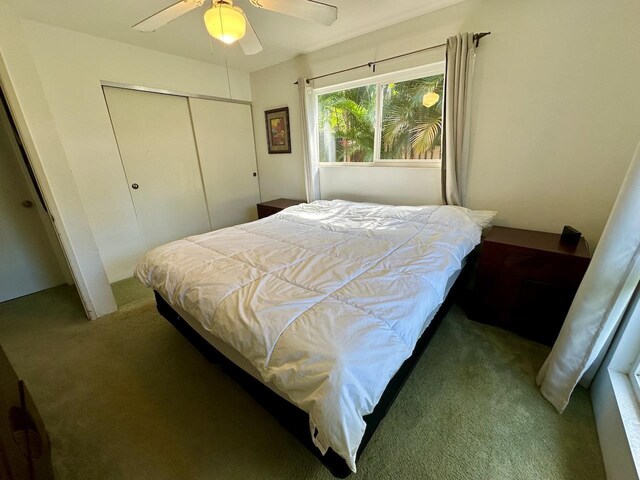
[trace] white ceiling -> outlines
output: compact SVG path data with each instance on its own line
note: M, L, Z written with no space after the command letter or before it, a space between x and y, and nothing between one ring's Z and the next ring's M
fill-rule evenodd
M221 43L214 41L212 50L202 19L207 4L177 19L153 33L134 32L130 27L139 21L175 2L177 0L54 0L14 0L14 6L24 18L164 52L218 64L225 63L224 49ZM338 7L338 20L330 27L320 26L306 21L256 8L250 5L249 0L236 0L235 4L243 8L250 19L264 47L264 51L254 56L245 56L236 44L227 48L228 63L230 67L250 72L288 60L300 54L307 53L335 43L457 3L464 0L322 0Z

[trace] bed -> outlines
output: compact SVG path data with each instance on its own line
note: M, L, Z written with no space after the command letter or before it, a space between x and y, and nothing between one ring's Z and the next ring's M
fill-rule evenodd
M494 212L480 212L452 206L398 207L333 200L298 205L258 221L180 240L149 251L136 266L135 277L155 290L159 311L204 352L214 357L319 457L335 476L343 477L356 470L356 460L430 339L443 312L441 308L468 255L480 241L482 228L490 223Z

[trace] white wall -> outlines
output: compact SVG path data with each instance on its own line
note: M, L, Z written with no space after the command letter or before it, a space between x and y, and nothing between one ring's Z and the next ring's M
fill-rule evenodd
M93 318L113 311L116 307L80 198L76 185L30 52L26 45L26 38L18 18L5 0L0 0L0 78L14 119L19 130L36 177L41 188L63 248L66 254L85 308L89 317Z
M320 181L322 198L332 199L337 198L354 201L374 201L379 203L397 205L420 205L441 203L440 186L440 172L438 168L413 168L344 166L333 165L320 168Z
M108 277L111 282L130 276L137 259L145 250L140 233L101 87L101 80L183 92L225 97L230 96L224 67L175 56L25 20L23 26L48 102L76 183ZM235 99L251 100L248 74L230 71L231 94Z
M593 245L599 238L640 135L640 91L635 84L640 76L640 38L637 34L640 3L635 0L576 0L527 2L523 0L471 0L321 50L251 74L251 84L259 168L263 200L284 196L299 198L305 197L297 90L292 84L297 77L317 75L443 42L447 36L466 31L492 31L483 41L477 53L472 117L468 201L470 208L499 210L496 223L507 226L557 232L567 223L581 230ZM355 198L379 201L396 198L403 203L424 203L425 199L439 199L439 173L435 168L423 173L425 182L421 189L414 169L399 171L393 183L370 167L333 167L321 174L321 189L326 198L351 195ZM292 155L267 155L263 110L288 105L291 118ZM378 67L377 74L441 60L443 52L435 56L422 54ZM317 87L359 78L370 74L366 69L325 79ZM328 175L333 176L328 191L326 183ZM368 185L369 195L361 188Z

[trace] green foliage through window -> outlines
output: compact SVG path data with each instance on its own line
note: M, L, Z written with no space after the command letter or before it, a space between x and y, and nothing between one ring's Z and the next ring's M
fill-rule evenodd
M443 75L437 75L408 81L383 85L381 91L383 98L382 133L380 155L381 159L427 159L440 158L441 133L442 129ZM438 100L432 107L426 107L423 103L424 96L432 91L438 94Z
M439 159L441 154L442 115L443 101L443 84L444 76L440 74L406 81L378 85L374 84L318 95L318 121L320 162L374 162L376 118L376 97L378 91L382 97L382 114L379 151L379 160L408 160ZM424 103L425 95L432 93L429 98L438 99L432 105L428 102Z
M375 105L376 88L374 84L361 87L329 93L319 96L318 120L319 130L320 161L327 162L371 162L373 158L374 143Z

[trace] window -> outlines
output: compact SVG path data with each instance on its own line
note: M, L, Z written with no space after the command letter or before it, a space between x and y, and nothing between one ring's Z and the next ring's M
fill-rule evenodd
M425 67L346 84L316 90L319 161L324 164L384 164L419 166L439 163L441 155L444 65L441 63Z

